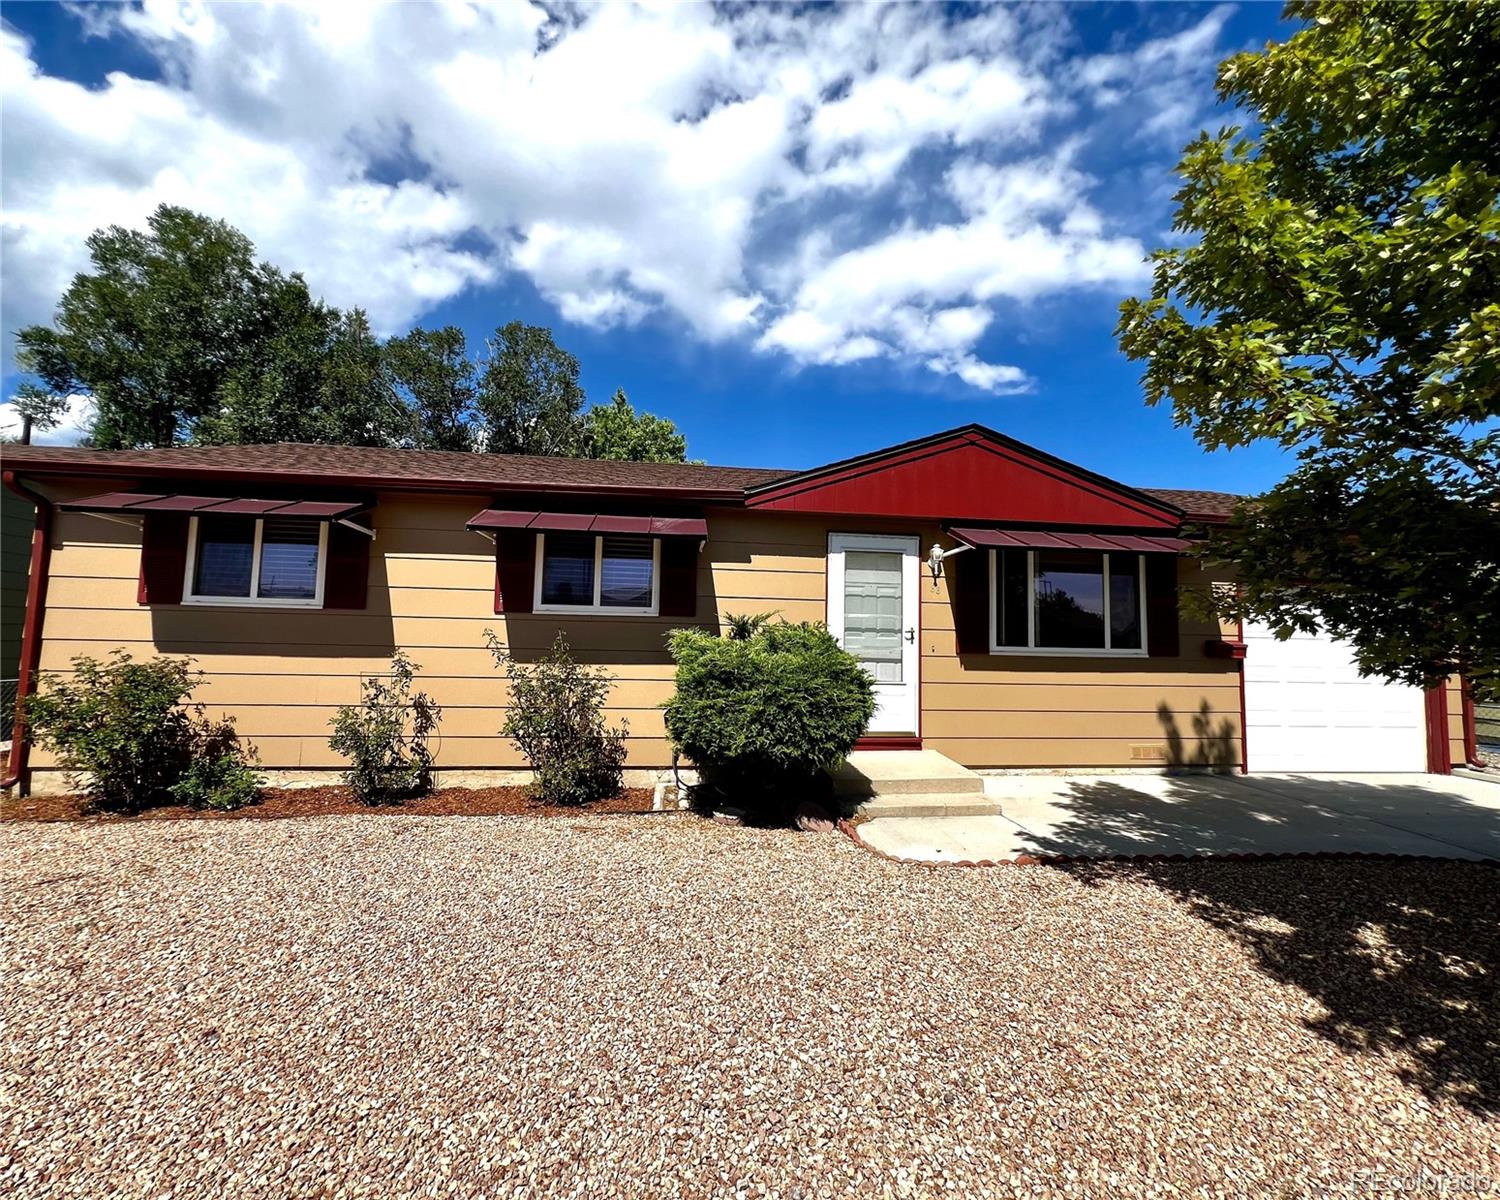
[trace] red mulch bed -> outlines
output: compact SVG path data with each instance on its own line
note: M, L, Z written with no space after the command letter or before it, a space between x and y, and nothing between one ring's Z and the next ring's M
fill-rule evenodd
M64 821L101 822L198 819L208 820L296 818L356 814L403 814L444 816L526 815L548 817L575 817L587 814L638 814L651 812L652 790L632 787L611 798L588 806L548 807L533 802L524 787L442 788L425 797L398 805L370 807L357 802L345 786L321 786L301 789L266 788L260 804L227 812L193 810L184 806L161 806L130 816L84 812L84 798L72 795L0 799L0 822L34 821L49 822Z

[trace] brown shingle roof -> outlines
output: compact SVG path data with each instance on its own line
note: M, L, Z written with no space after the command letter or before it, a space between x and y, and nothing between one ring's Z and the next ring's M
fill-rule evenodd
M644 463L442 451L347 447L299 443L106 451L69 447L5 446L0 454L6 468L44 471L50 466L97 475L110 473L232 476L324 482L358 482L368 486L408 486L445 490L532 490L661 491L732 493L788 475L789 471L667 463Z
M0 448L0 460L6 468L45 473L50 466L67 473L260 479L452 491L515 491L680 492L685 495L736 497L745 490L800 473L788 470L667 463L643 463L444 451L349 447L299 443L104 451L81 448L7 445ZM1229 493L1198 490L1142 488L1140 492L1183 509L1191 518L1222 519L1229 516L1240 497Z
M1230 493L1189 489L1140 488L1139 491L1180 508L1190 516L1204 518L1226 518L1231 515L1235 506L1243 497Z

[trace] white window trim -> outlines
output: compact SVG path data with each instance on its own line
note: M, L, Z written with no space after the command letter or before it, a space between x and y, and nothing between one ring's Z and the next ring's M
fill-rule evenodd
M628 607L606 606L600 602L602 585L602 545L605 534L580 531L594 538L594 602L589 605L543 604L542 599L545 533L536 533L534 580L533 611L537 613L556 614L620 616L659 616L661 569L661 537L652 537L652 566L651 601L649 607Z
M1137 554L1138 570L1137 590L1139 601L1140 648L1114 648L1110 646L1111 637L1109 552L1102 552L1105 625L1105 646L1101 648L1077 647L1036 647L1035 549L1027 549L1027 646L1003 646L998 643L998 553L991 547L989 554L989 642L991 655L1045 657L1094 657L1131 658L1148 656L1147 604L1144 554Z
M190 517L187 556L183 588L183 605L190 605L238 608L323 608L329 522L323 519L318 522L319 532L315 594L312 598L263 598L257 596L260 575L264 517L254 517L254 534L251 569L250 592L249 596L201 596L194 593L200 517Z

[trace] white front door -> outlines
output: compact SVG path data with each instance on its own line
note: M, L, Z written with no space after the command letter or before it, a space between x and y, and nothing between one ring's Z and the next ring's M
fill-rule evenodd
M831 633L874 676L877 707L868 732L877 735L916 735L918 731L918 629L919 539L915 537L833 533L829 535L828 574L828 622Z

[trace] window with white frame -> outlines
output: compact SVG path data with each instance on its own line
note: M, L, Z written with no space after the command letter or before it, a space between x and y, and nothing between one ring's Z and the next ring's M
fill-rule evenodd
M659 607L660 539L642 535L551 532L537 534L534 611L542 612L585 612L624 615L656 615Z
M191 517L183 603L245 606L314 607L322 605L326 564L328 525L327 521L293 518L205 515Z
M991 648L994 653L1133 656L1146 654L1145 565L1143 554L1093 551L1003 549L990 551L991 591Z

